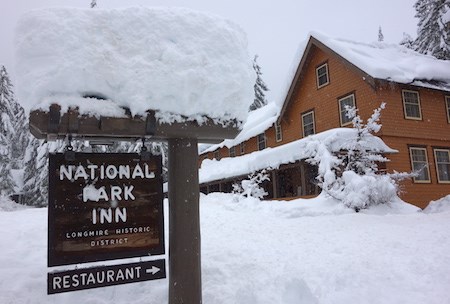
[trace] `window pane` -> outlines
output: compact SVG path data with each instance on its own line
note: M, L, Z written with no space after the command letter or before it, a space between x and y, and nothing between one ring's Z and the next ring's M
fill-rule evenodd
M450 181L450 164L440 164L438 165L439 181Z
M450 181L450 150L436 150L435 153L436 158L436 162L438 173L439 181L441 182L445 182Z
M315 134L314 125L314 116L313 112L309 112L309 113L302 115L303 134L304 138L305 137L309 135Z
M264 133L259 135L258 136L258 149L261 150L265 149L266 145L265 141L265 137Z
M405 111L405 116L408 118L421 118L419 96L417 92L405 91L402 92L403 95L403 99Z
M449 153L446 151L436 151L437 162L441 163L444 162L446 163L449 162Z
M277 123L275 125L276 137L276 141L278 142L282 140L282 134L281 125Z
M416 181L428 181L430 180L429 175L427 158L426 154L426 150L421 148L411 148L410 151L411 158L413 170L414 171L419 175L413 179Z
M416 104L418 105L419 103L418 98L418 94L415 92L411 92L405 91L404 94L404 101L407 103Z
M354 101L354 97L355 96L351 95L347 97L342 99L339 101L340 105L340 112L342 125L343 125L352 121L346 114L346 106L354 107L355 106Z
M235 147L231 147L229 151L230 155L230 157L234 157L235 155Z
M413 117L420 118L420 109L418 105L406 104L405 103L406 116L409 117Z
M316 69L317 79L318 85L319 87L328 83L328 72L327 63Z

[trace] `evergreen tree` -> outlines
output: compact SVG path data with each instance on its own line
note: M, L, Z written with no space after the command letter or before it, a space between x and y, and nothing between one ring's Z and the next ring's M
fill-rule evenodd
M403 35L403 37L399 44L406 47L406 48L410 49L414 49L414 39L408 34L404 32Z
M47 199L41 191L42 187L46 186L47 175L44 171L48 169L42 165L42 159L38 161L39 152L47 148L45 143L34 138L35 137L30 137L29 145L27 149L28 154L25 161L24 181L23 194L23 200L27 206L28 205L38 207L47 206Z
M305 161L318 166L318 174L317 179L321 188L324 192L337 200L342 202L347 207L352 208L356 211L380 204L387 204L396 198L398 187L398 180L411 176L405 173L395 174L379 174L377 164L389 161L378 151L373 149L370 143L369 137L379 131L381 127L379 123L380 115L381 110L386 106L383 102L378 109L377 108L365 124L358 114L356 108L346 107L346 116L352 119L353 126L358 135L354 138L346 143L346 149L340 153L334 153L330 148L320 142L313 156Z
M378 40L379 42L383 42L384 40L384 35L383 35L381 26L379 26L378 35Z
M416 17L419 18L418 29L418 36L414 42L414 46L415 50L423 54L431 55L439 59L450 60L450 27L446 26L446 19L444 19L450 7L450 0L417 0L414 6L416 10Z
M11 168L15 165L15 157L19 157L16 145L17 138L16 137L17 120L21 108L16 102L12 88L13 88L11 81L5 67L1 65L0 72L0 179L1 177L0 188L1 194L6 195L13 194L15 185L10 172Z
M19 169L23 168L24 164L24 159L30 136L28 124L24 109L21 105L15 102L15 116L14 127L15 131L12 142L12 149L11 153L12 159L12 169Z
M256 81L254 87L255 97L254 102L250 105L250 109L248 110L252 111L262 107L267 104L267 102L264 91L265 92L269 90L268 89L261 77L262 74L260 66L257 63L257 55L255 55L253 63L253 67L257 76Z

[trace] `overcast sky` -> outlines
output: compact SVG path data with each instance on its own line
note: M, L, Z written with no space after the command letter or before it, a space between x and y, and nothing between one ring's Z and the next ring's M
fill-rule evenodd
M247 34L249 43L249 52L251 56L259 54L258 61L263 73L263 79L271 90L267 95L269 99L277 98L280 90L286 86L286 77L299 44L307 38L309 31L318 30L330 36L344 38L364 42L377 41L379 26L382 26L385 42L397 43L401 40L404 32L416 37L417 22L413 6L415 0L266 0L228 0L224 1L208 0L97 0L98 8L109 8L141 5L146 6L179 6L213 13L231 20L240 25ZM22 13L33 8L60 6L89 7L91 0L0 0L0 63L6 66L14 81L14 49L13 45L15 24Z

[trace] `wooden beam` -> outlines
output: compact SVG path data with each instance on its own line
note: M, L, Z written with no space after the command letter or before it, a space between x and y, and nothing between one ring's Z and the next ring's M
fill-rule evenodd
M80 137L87 140L92 139L108 139L121 140L125 141L129 140L133 141L144 137L159 140L166 140L172 138L197 138L199 142L204 142L213 143L222 141L224 139L233 138L241 131L233 121L228 127L221 124L216 124L212 119L208 119L201 125L194 121L166 123L158 122L153 111L149 111L147 117L98 117L84 115L80 115L77 110L71 109L69 112L61 114L59 106L53 104L49 111L35 110L30 113L29 123L31 132L36 138L50 140L63 139L69 134L75 137Z

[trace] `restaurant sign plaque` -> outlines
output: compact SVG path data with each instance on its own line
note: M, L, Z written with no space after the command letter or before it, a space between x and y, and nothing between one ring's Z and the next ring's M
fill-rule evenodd
M148 159L137 154L121 153L74 153L70 158L64 153L51 153L49 157L49 196L48 219L48 267L151 255L164 254L164 233L161 156L152 156Z

